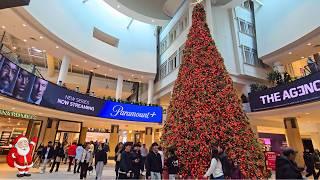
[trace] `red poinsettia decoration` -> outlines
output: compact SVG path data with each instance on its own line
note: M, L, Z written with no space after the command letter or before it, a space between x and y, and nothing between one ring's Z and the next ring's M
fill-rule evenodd
M184 60L181 65L177 79L174 86L172 98L168 110L167 119L163 129L162 142L165 148L175 146L177 155L180 161L180 174L184 177L202 178L210 163L211 159L211 145L214 144L222 146L226 148L226 153L231 160L239 163L242 174L247 178L262 178L266 177L264 157L261 144L258 141L251 129L247 117L243 111L238 97L234 88L233 83L224 65L224 61L217 49L211 35L205 19L206 15L202 4L198 4L193 8L192 25L185 45L184 54Z

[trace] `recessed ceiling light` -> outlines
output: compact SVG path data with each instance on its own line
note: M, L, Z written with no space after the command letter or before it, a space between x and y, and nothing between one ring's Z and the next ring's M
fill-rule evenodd
M16 48L14 45L13 47L14 51Z
M22 40L25 42L27 42L27 40L25 39Z
M100 66L101 65L97 65L98 69Z
M2 96L1 98L0 96L0 100L3 100Z
M107 74L104 74L104 76L107 76Z
M43 52L46 52L46 50L43 50Z
M144 78L144 76L141 76L141 78Z
M3 25L2 24L1 28L4 29L7 27Z
M117 6L118 10L120 7L119 3Z
M131 76L133 77L135 75L132 74Z
M93 72L93 70L90 70L90 72Z
M112 69L109 69L109 71L112 71Z
M293 54L291 53L293 52L288 52L289 55Z
M138 82L141 83L141 81Z
M131 79L128 79L128 81L131 81Z
M304 113L307 115L311 114L307 112L308 113Z
M22 24L23 28L24 27L28 26L26 24Z
M39 112L38 114L41 115L43 113Z
M306 58L302 56L301 59L302 59Z
M87 60L84 60L84 63L87 63Z
M43 36L41 36L38 38L43 39Z
M35 49L35 47L33 46L30 48Z
M59 47L60 46L56 46L57 50Z
M14 110L16 108L12 107L11 109Z
M77 65L79 64L75 65L77 67L80 65Z
M313 44L311 43L306 44L309 46L310 46Z
M153 18L152 21L153 22L154 22Z

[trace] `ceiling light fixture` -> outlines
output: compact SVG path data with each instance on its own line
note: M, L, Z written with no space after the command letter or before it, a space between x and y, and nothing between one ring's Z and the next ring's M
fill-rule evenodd
M135 75L132 74L131 76L133 77Z
M84 60L84 63L87 63L87 60Z
M120 7L119 3L117 6L118 10Z
M107 76L107 74L104 74L104 76Z
M152 21L153 22L154 22L153 18Z
M11 109L14 110L16 108L12 107Z
M24 27L28 26L26 24L22 24L23 28Z
M93 70L90 70L90 72L93 72Z
M13 49L16 50L16 47L14 46L13 45Z
M308 113L304 113L307 115L311 114L307 112Z
M306 58L302 56L301 59L302 59Z
M102 66L98 65L97 65L98 68Z
M313 44L311 43L306 44L309 46L310 46Z
M75 65L77 67L80 65L77 65L79 64Z
M43 50L43 52L46 52L46 50Z
M7 27L3 25L2 24L1 28L4 29Z
M56 46L56 49L60 48L58 47L60 46Z
M128 79L128 81L131 81L131 79Z
M27 40L25 39L22 40L25 42L27 42Z
M112 69L109 69L109 71L112 71Z
M293 52L288 52L289 55L293 54L291 53Z
M43 39L43 36L41 36L38 38Z

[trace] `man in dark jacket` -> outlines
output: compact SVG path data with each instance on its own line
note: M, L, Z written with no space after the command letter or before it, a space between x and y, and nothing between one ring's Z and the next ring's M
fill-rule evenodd
M132 162L132 158L131 149L132 147L131 143L126 143L125 146L125 150L122 152L121 157L119 171L119 179L130 179L132 176L133 169Z
M50 161L53 157L54 153L54 149L52 145L52 141L49 141L47 146L42 149L41 157L42 159L42 163L43 161L42 167L40 173L45 173L45 170L48 162L50 162Z
M133 172L133 179L139 179L140 175L141 166L142 160L140 150L140 146L137 144L135 144L133 148L132 156Z
M146 172L146 174L147 178L151 176L151 179L154 180L159 180L161 179L162 167L163 169L162 164L161 156L158 152L158 145L157 143L153 143L151 147L151 151L149 153L146 158L145 166L147 174Z
M231 164L225 152L225 150L222 146L218 146L217 149L218 149L219 157L220 160L222 165L223 173L225 178L229 178L231 175L231 168L232 170Z
M287 148L283 150L283 155L282 155L276 159L276 179L303 179L301 173L301 172L297 165L295 161L296 153L298 153L291 148Z
M311 154L309 149L305 149L304 155L303 156L307 170L306 168L307 175L306 173L306 177L308 177L312 175L313 175L314 178L316 178L316 175L314 163L314 157L312 153Z

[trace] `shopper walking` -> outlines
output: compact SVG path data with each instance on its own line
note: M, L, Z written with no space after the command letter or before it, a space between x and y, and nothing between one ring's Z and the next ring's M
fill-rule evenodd
M179 164L178 159L176 155L174 150L173 149L169 149L169 153L168 158L166 162L166 166L168 167L169 179L170 180L175 180L179 170Z
M316 178L316 173L314 167L315 169L314 159L313 155L310 151L309 149L305 149L305 151L303 157L305 162L306 168L306 173L307 171L306 177L308 177L312 175L313 175L314 178Z
M142 160L140 152L140 146L137 144L135 144L133 148L132 157L133 174L133 179L139 179L140 175L140 171L142 166L141 167L142 161Z
M297 152L295 150L291 148L285 148L281 156L276 158L276 179L303 179L302 176L301 172L297 165L295 161L296 155Z
M107 152L105 148L104 147L103 149L104 145L103 143L100 143L97 148L95 155L95 164L96 174L96 178L97 180L101 180L104 164L105 166L107 163Z
M318 149L315 149L314 154L313 152L314 164L316 170L317 168L318 172L316 175L315 179L318 179L320 175L320 153Z
M124 146L124 150L121 154L121 158L119 168L119 179L131 179L133 175L132 172L133 172L132 159L131 149L132 147L131 143L126 142Z
M147 156L146 159L145 165L146 169L146 176L147 178L151 177L152 180L160 180L163 166L162 168L162 161L161 156L158 151L158 147L159 147L157 143L153 143L150 149L150 151Z
M69 146L68 151L69 164L68 169L67 171L69 172L71 171L71 167L73 163L73 161L76 155L76 149L77 147L76 142L73 142L71 146Z
M123 151L124 150L123 143L120 143L116 146L115 151L115 159L116 163L115 168L116 175L116 179L118 179L119 173L118 174L120 166L121 154Z
M52 145L52 141L49 141L47 146L42 149L42 154L41 152L42 158L42 167L40 173L45 173L46 167L48 163L49 162L50 162L53 157L53 154L54 150Z
M64 157L65 153L64 155L64 150L60 142L56 145L53 155L53 163L50 170L50 172L51 174L56 164L56 167L55 172L58 172L61 160L62 162Z
M80 159L81 165L80 175L80 179L81 179L85 178L86 180L87 172L87 171L90 163L91 165L92 161L92 152L90 150L90 144L86 144L86 148L84 149Z
M145 162L148 152L148 150L145 144L144 143L140 149L141 155L142 164L141 162L141 167L142 165L141 169L143 172L145 168Z
M212 179L224 179L223 168L222 169L222 164L219 157L219 153L218 149L214 147L212 150L212 157L209 169L207 171L204 176L206 178L210 177Z
M79 172L81 165L81 160L80 162L81 156L82 154L84 149L82 144L79 143L77 146L76 150L76 154L74 164L74 175L75 173L79 173Z

